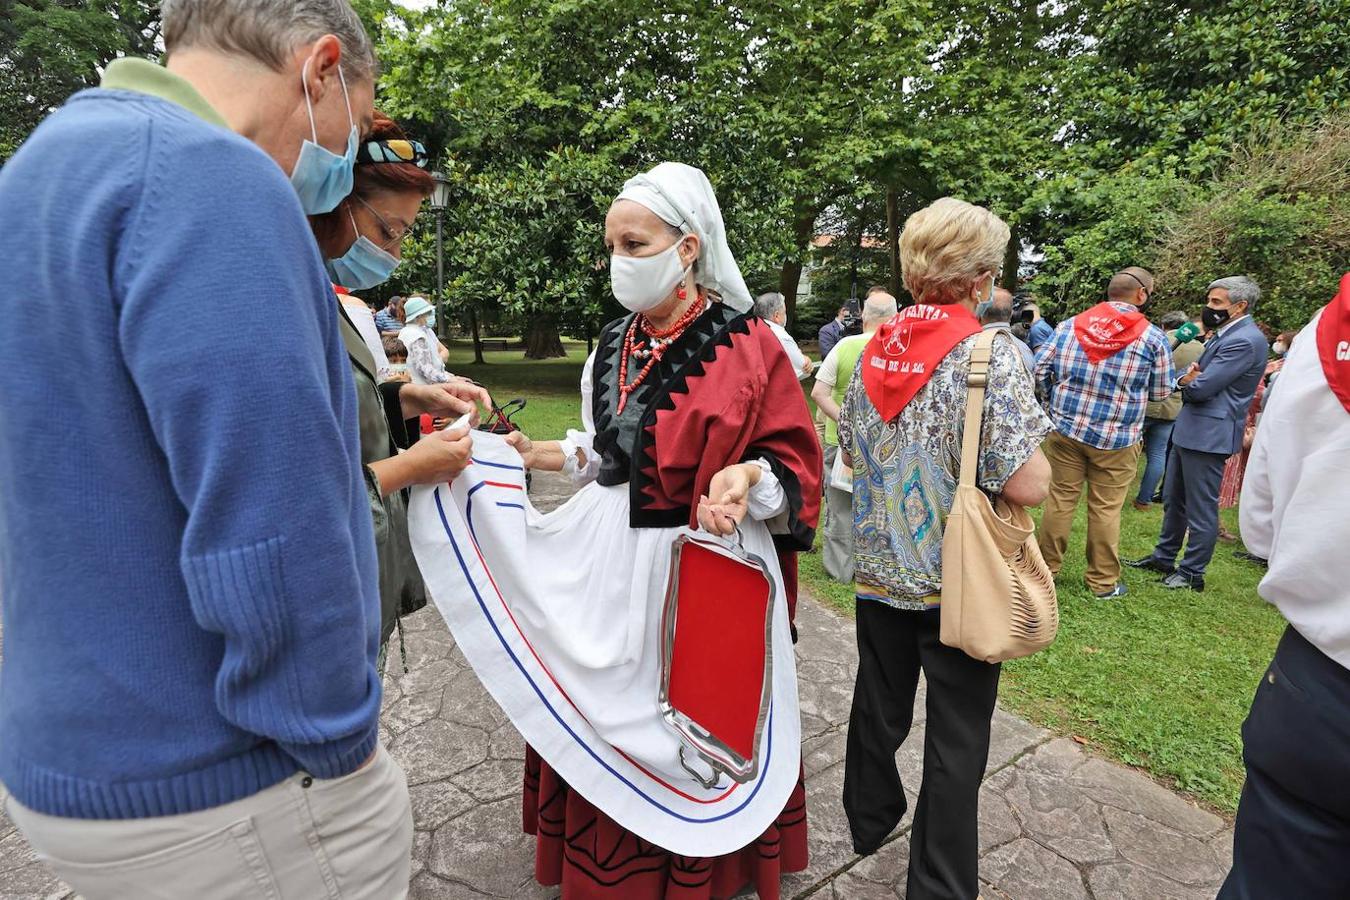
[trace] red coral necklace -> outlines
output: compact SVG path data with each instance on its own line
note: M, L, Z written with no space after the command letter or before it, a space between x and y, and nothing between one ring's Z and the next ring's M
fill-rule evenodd
M635 316L626 333L620 361L618 414L622 414L629 395L639 387L667 350L702 313L706 304L701 290L696 301L690 304L677 321L665 330L655 328L643 313ZM631 383L627 379L630 358L645 359L646 361ZM684 300L688 296L685 288L677 290L677 299ZM645 345L640 343L639 328L646 339Z

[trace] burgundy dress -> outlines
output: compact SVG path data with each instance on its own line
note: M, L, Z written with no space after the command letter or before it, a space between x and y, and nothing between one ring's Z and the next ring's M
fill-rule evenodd
M1225 465L1219 498L1219 508L1224 509L1238 506L1245 471L1251 448L1245 446L1229 458ZM1262 406L1267 382L1270 376L1281 368L1283 360L1273 360L1267 366L1264 376L1258 384L1248 411L1245 425L1246 429L1254 428Z

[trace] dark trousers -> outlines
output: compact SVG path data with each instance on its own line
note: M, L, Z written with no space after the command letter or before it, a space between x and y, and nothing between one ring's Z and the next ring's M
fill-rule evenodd
M1236 819L1233 866L1218 900L1342 900L1350 896L1350 739L1350 671L1334 662L1289 626L1258 689L1242 730L1246 778Z
M1185 542L1186 552L1178 567L1184 575L1201 577L1213 555L1219 530L1219 493L1227 455L1191 450L1173 445L1166 469L1164 493L1164 517L1160 537L1153 554L1155 560L1174 566Z
M856 851L873 852L896 827L908 807L894 757L910 731L920 670L927 678L927 719L924 738L923 779L916 806L912 833L906 896L911 900L972 900L978 893L978 795L988 756L991 725L1001 666L983 663L940 643L938 611L901 611L872 600L857 604L856 624L859 661L848 734L843 800Z

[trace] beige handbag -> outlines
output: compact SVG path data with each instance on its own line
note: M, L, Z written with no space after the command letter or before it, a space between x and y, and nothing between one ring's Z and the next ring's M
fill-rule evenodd
M1034 523L1025 509L1000 498L991 501L977 485L977 476L983 404L995 331L984 331L977 339L971 355L959 481L943 536L940 641L989 664L1029 655L1049 646L1057 634L1058 614L1055 584L1034 537Z

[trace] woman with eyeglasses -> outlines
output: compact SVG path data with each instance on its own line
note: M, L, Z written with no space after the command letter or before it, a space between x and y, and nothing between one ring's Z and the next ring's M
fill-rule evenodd
M385 356L369 307L349 293L374 287L389 279L401 258L401 246L435 181L427 170L428 157L421 143L407 139L398 125L376 111L374 123L358 149L351 194L329 213L311 217L311 224L339 301L340 328L350 359L358 396L362 459L375 526L381 593L381 647L385 647L400 618L426 604L426 592L409 544L407 521L407 488L416 484L436 484L453 480L469 463L472 441L466 429L439 431L413 443L404 423L423 414L452 419L474 411L474 403L490 403L483 388L461 380L442 384L411 384L389 379L387 360L382 374L377 360ZM383 672L385 653L379 658Z

